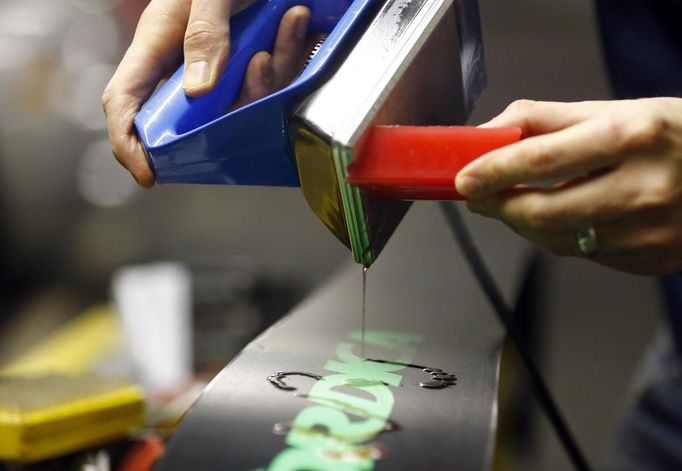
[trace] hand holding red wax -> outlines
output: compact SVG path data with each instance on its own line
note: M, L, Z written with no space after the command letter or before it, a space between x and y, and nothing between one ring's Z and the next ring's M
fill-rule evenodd
M503 221L528 240L556 254L588 257L598 263L624 271L645 274L664 274L682 269L682 98L655 98L625 101L568 103L518 101L485 126L519 126L523 131L524 141L492 151L469 165L456 177L457 190L468 198L468 205L472 211ZM560 181L550 187L528 185L539 181Z

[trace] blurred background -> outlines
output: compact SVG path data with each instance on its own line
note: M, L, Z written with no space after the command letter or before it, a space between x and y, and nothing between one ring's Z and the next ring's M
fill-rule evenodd
M45 344L78 337L102 339L99 345L79 345L82 370L95 370L99 378L142 375L144 388L163 404L178 399L177 412L195 396L201 385L230 360L247 341L278 318L350 256L308 210L298 190L225 187L162 187L141 191L112 158L100 102L101 93L129 42L145 0L0 0L0 372L42 370L51 374L47 387L82 390L82 384L63 385L59 378L63 371ZM540 360L552 387L592 460L598 462L626 397L629 379L643 350L654 334L658 320L658 299L654 280L614 273L580 261L550 259L546 311L542 321ZM574 100L610 98L591 0L480 0L490 83L471 121L476 124L489 119L515 99ZM115 332L155 328L136 313L149 309L139 292L150 290L179 296L162 337L174 351L138 351L120 346ZM526 469L570 469L550 432L540 429L539 442ZM178 366L157 377L150 373L166 355L176 355ZM15 397L26 385L1 383L5 396ZM123 391L128 385L106 383L97 391ZM119 396L118 405L135 404L135 393ZM90 456L88 465L102 470L102 457ZM111 303L134 314L117 318ZM181 340L179 332L191 324L192 339ZM156 425L174 423L173 412L158 419ZM107 361L118 348L120 361L113 369ZM73 325L85 316L92 321L86 327ZM150 365L139 365L135 357L152 358ZM142 449L154 450L153 440ZM41 357L35 346L46 348Z

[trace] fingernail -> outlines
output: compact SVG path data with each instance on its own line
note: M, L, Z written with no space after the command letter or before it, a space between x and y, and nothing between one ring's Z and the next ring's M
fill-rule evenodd
M260 69L261 79L264 85L269 88L273 85L274 81L274 72L273 61L271 57L262 62Z
M298 40L303 40L307 37L309 25L309 17L310 16L306 15L298 18L295 30L295 33Z
M467 175L459 175L456 179L455 183L457 192L466 197L473 196L483 191L483 186L480 180L474 177Z
M209 82L210 74L208 63L204 61L198 61L186 65L184 75L183 85L185 89L191 90L204 87Z

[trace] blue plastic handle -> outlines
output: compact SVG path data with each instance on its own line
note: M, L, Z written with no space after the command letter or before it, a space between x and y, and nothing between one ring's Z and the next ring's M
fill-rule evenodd
M157 147L173 141L176 137L194 130L226 114L228 110L234 103L242 86L246 69L253 55L260 51L272 51L281 18L287 10L296 5L302 5L311 9L310 33L314 34L330 32L348 8L351 0L260 0L231 19L231 54L225 71L212 91L206 95L196 98L187 97L182 87L184 72L184 64L174 74L143 107L136 120L138 131L145 147ZM159 116L163 116L163 129L155 129Z
M135 125L157 183L227 184L269 186L298 186L299 181L288 128L290 117L296 107L324 82L325 75L332 71L362 27L372 17L371 12L380 4L375 0L261 0L232 19L232 57L215 90L207 96L194 99L186 96L182 87L183 67L142 107L135 120ZM311 31L330 34L298 78L282 89L236 110L228 111L241 87L248 62L255 52L272 49L281 17L290 7L303 4L311 9Z

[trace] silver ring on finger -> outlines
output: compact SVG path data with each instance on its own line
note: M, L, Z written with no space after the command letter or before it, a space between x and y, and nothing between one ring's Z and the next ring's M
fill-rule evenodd
M587 227L576 230L576 239L579 252L583 257L594 257L599 251L598 241L594 226Z

